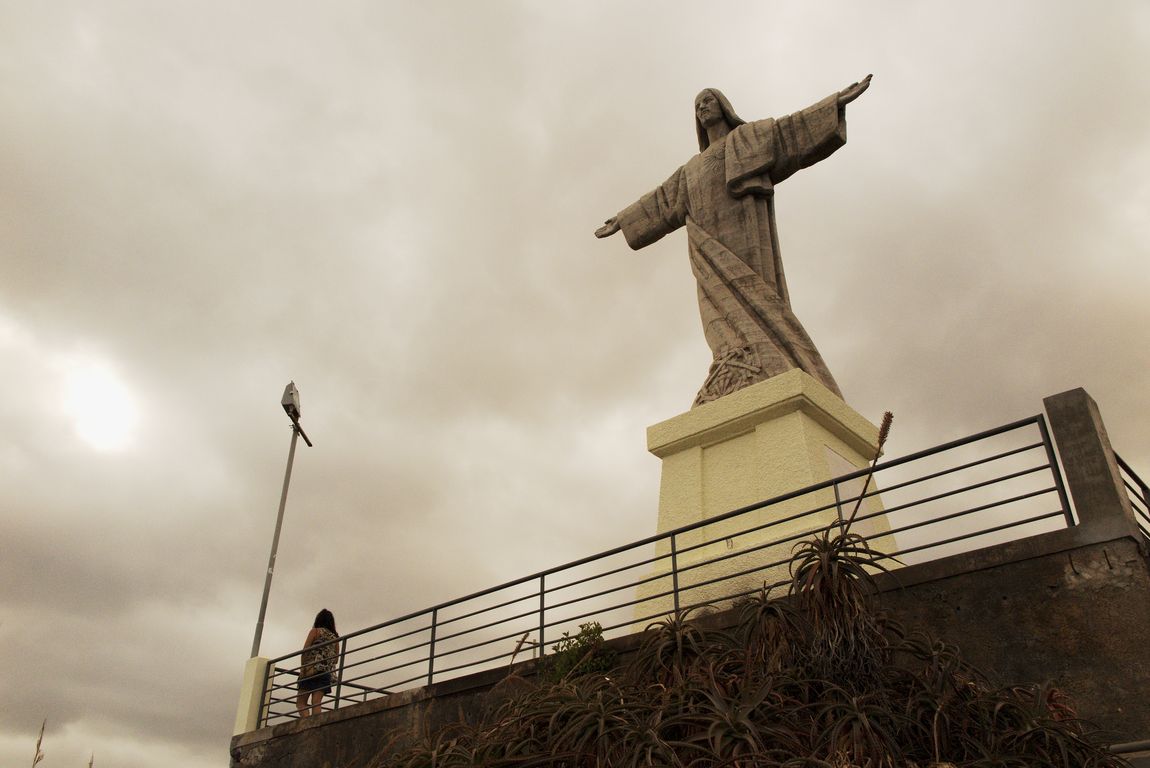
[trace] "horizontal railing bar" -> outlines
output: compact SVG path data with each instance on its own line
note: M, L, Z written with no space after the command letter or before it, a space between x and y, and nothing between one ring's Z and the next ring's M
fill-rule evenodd
M858 515L854 517L849 522L844 519L841 524L836 522L831 527L841 527L848 528L862 522L886 516L886 509L879 509L868 513ZM868 540L881 537L882 533L878 532L873 534L868 534L865 536Z
M680 556L693 551L710 546L722 540L748 535L773 527L805 518L814 516L821 512L825 512L835 509L837 505L832 503L764 523L759 525L733 532L718 539L709 539L703 542L679 548L678 552ZM787 541L787 537L779 540L780 544ZM686 570L680 567L679 571Z
M291 684L275 685L268 688L270 698L274 692L290 690L294 692L298 691L298 685L296 684L296 680L293 676ZM283 699L283 701L287 701L289 699ZM293 692L292 699L294 699L294 694Z
M465 646L437 653L435 658L442 658L478 648L495 643L509 640L513 640L522 636L522 632L517 630L509 634L492 638ZM437 673L441 670L437 669Z
M346 680L341 680L341 685L348 687L358 688L358 689L369 692L379 692L379 688L373 687L362 686L357 684Z
M888 461L877 463L874 468L876 472L941 453L1026 427L1038 424L1042 416L1036 415L1005 424L999 427L986 430L967 437L958 439L929 448ZM843 482L866 475L867 470L863 469L837 479Z
M672 569L678 574L699 573L736 558L746 559L843 526L843 511L863 501L1045 447L1045 441L1016 447L891 485L871 489L849 498L838 498L837 488L850 481L1033 425L1041 426L1041 416L1034 416L911 454L711 517L349 633L326 644L345 643L340 685L355 693L337 696L334 703L366 701L370 695L391 693L384 685L364 686L359 681L376 681L392 672L432 664L430 655L379 669L366 669L384 660L430 647L430 640L349 663L347 659L408 638L477 617L492 617L486 622L438 638L435 659L445 659L514 640L522 633L518 630L478 640L484 632L538 616L540 632L571 625L585 618L631 609L632 618L608 625L606 633L667 615L666 598L676 594L676 587L612 605L613 596L662 580L673 579ZM641 548L722 524L738 516L820 492L836 487L836 501L712 537L676 550L679 555L719 547L720 542L743 541L743 547L676 568L673 554L641 555ZM784 555L677 588L677 595L688 598L684 611L720 600L733 600L779 586L773 583L725 593L721 587L757 574L767 575L792 559ZM1058 467L1049 462L851 518L854 523L917 508L1047 470L1058 480ZM262 707L261 722L294 717L291 697L280 698L276 693L297 691L299 668L285 670L275 664L291 659L302 661L302 650L274 659L268 679L270 700ZM1057 486L1020 494L871 534L868 539L895 539L896 535L1031 499L1058 490ZM1051 519L1065 513L1061 510L996 525L882 555L885 559L928 550ZM557 585L554 576L630 552L637 552L637 559ZM1138 505L1146 505L1147 487L1118 456L1118 463L1134 480L1123 479L1136 515L1150 523L1150 517ZM437 677L489 665L515 656L517 649L434 669ZM447 610L526 586L532 591L436 621ZM422 626L352 648L347 641L422 618ZM748 539L770 537L770 529L794 524L808 518L816 518L812 527L752 544ZM591 585L591 590L548 605L546 596ZM500 616L504 610L539 598L541 608ZM386 684L392 689L429 678L430 672ZM442 650L444 640L477 639L457 648ZM835 509L840 519L828 524L817 515ZM631 574L655 565L652 575L632 581ZM559 618L558 611L582 605L573 615ZM647 617L639 616L646 604L660 607ZM610 585L607 580L627 573L626 583ZM690 594L710 593L698 604L689 600ZM659 573L657 565L671 558L671 568ZM363 675L346 675L349 670L362 668ZM535 644L545 654L545 645Z
M613 587L589 594L554 603L548 603L548 611L555 610L576 603L582 602L623 590L634 589L643 582L639 582L629 582Z
M294 703L295 697L294 695L289 698L270 698L269 700L274 704L283 704Z
M478 631L526 617L538 615L538 610L535 609L510 616L458 632L447 635L437 636L437 644L441 643L447 640L473 633Z
M705 598L697 602L687 603L681 607L681 611L685 612L700 608L704 608L711 604L712 598ZM726 595L718 599L725 601L728 600L735 600L742 597L757 593L759 589L754 589L739 593L734 593L730 595Z
M426 674L425 670L427 660L424 658L421 671L415 676L400 681L390 682L386 685L356 685L364 694L357 694L353 696L365 696L369 693L377 693L383 695L394 695L395 689L413 680L426 680ZM353 681L371 681L391 672L397 671L403 667L394 667L387 670L373 672L356 677ZM343 698L352 698L350 695Z
M538 600L538 590L536 592L489 606L477 609L471 612L445 619L439 618L436 624L440 627L482 614L497 610L528 600Z
M627 570L643 567L670 557L669 553L665 555L657 555L641 560L629 565L621 566L604 572L581 578L577 580L546 588L544 594L551 594L560 590L565 589L595 580L620 573Z
M1037 423L1037 415L1021 420L886 462L877 463L872 467L861 469L833 479L777 496L659 534L655 535L526 576L390 620L358 630L342 637L349 638L375 631L420 616L430 615L434 611L439 611L541 578L659 541L672 535L679 535L706 525L713 525L744 513L756 510L811 493L817 492L868 474L904 464L917 459L940 453ZM273 660L277 662L297 654L296 652Z
M641 579L632 584L637 588L645 584L670 576L670 569L666 571L656 571L652 572L652 575ZM670 555L661 557L660 559L669 559Z
M780 546L791 540L804 538L812 534L839 526L836 521L829 526L823 526L798 533L789 537L760 544L688 565L678 569L680 574L694 569L705 568L726 560L742 557L747 557L763 550ZM713 581L719 581L735 578L762 570L766 570L783 565L790 561L788 557L783 559L752 567L743 571L725 575ZM574 599L550 606L549 609L555 609L613 592L635 588L638 584L626 584L621 586L582 598ZM729 538L737 538L741 533L706 541L701 546L711 546ZM650 581L670 576L671 571L646 579ZM679 590L697 587L701 584L711 584L711 580Z
M940 470L923 476L910 479L902 482L884 486L867 494L868 497L894 492L910 486L938 479L954 473L965 471L1007 457L1044 447L1044 443L1039 442L1000 453L996 455L975 460L953 467ZM853 497L844 501L844 505L856 501L859 497ZM1051 464L1047 463L1038 468L1049 468Z
M712 539L680 549L681 553L704 548L726 539L733 539L777 525L843 506L849 506L852 502L876 496L914 484L918 480L913 480L864 494L844 499L839 504L829 504L760 525L734 532L717 539ZM894 512L939 500L951 496L1003 482L1047 469L1051 469L1051 465L1047 463L1001 476L932 496L887 508L873 513L856 517L856 521L879 517ZM1017 449L1001 453L991 459L1001 458L1042 447L1043 443L1039 442ZM958 468L935 473L923 479L935 479L957 469L968 469L985 462L975 461ZM814 531L808 530L773 542L767 546L781 544L807 536ZM679 569L680 572L719 561L722 557ZM731 556L737 556L742 553L736 553Z
M681 596L689 593L693 590L699 590L726 581L732 581L741 576L747 576L751 574L766 569L752 568L732 574L730 577L716 577L681 587L679 591ZM713 599L726 600L725 596ZM757 592L761 588L757 587L751 592ZM766 588L766 583L764 579L762 588ZM710 597L707 602L714 601Z
M345 658L354 653L360 653L367 649L402 639L421 632L429 632L430 626L415 629L397 635L393 635L364 645L346 648L344 654ZM274 660L270 663L277 663L303 654L307 648ZM392 655L416 648L428 643L424 643L408 647L384 655ZM341 636L341 641L354 636L349 634ZM297 674L301 667L296 667L290 671Z
M389 659L404 654L415 653L430 646L430 642L424 642L416 645L410 646L397 650L348 662L346 660L343 668L345 672L349 670ZM405 666L416 663L426 662L428 656L424 655L415 661L402 663L398 666Z
M425 682L427 678L426 673L421 673L421 674L408 678L403 679L390 684L392 688L400 689L400 688L416 681Z
M419 659L404 663L392 665L384 668L379 668L363 670L359 670L357 674L347 677L346 680L353 682L369 680L384 675L415 667L425 669L429 658L425 656Z
M428 642L399 651L391 652L344 664L344 669L345 673L350 670L362 667L394 657L404 653L418 652L419 649L429 647ZM395 665L389 669L401 668L415 664L426 663L428 656L424 655L410 661L405 661Z
M703 568L709 565L738 557L743 557L756 554L765 549L769 549L778 545L768 544L764 544L731 554L727 554L704 563L692 564L691 569ZM750 570L767 570L785 565L790 561L790 556L781 559L768 562ZM709 582L697 582L683 586L683 580L680 578L680 592L696 587L700 584ZM679 569L681 574L688 569ZM724 576L720 580L728 578Z
M992 502L964 509L941 516L891 529L887 534L891 535L944 522L1020 501L1036 497L1056 491L1056 488L1050 487L1015 496L1007 499ZM895 551L892 555L897 556L905 551Z
M413 665L414 664L404 664L395 666L380 670L375 670L350 678L351 681L362 684L362 682L377 679L394 672L397 672ZM426 656L419 665L421 668L419 674L409 679L423 679L427 676L423 670L426 666L427 661ZM380 686L373 686L378 688Z
M880 462L871 467L860 469L832 479L758 502L694 523L680 527L651 538L655 539L672 535L678 535L705 525L712 525L732 517L779 503L804 495L817 492L873 473L877 475L881 471L936 454L1038 423L1040 416L1033 416L1015 422L952 441L886 462Z
M441 670L437 670L437 674L444 674L463 669L467 669L491 663L497 660L504 660L511 656L511 653L503 653L498 655L467 663L445 668Z
M430 624L420 627L398 634L388 636L381 640L355 646L354 651L350 650L347 652L359 652L383 644L390 642L394 642L417 634L430 632L431 627ZM343 636L346 638L351 636Z
M396 688L413 680L422 680L426 678L425 672L421 669L419 674L407 679L388 683L389 688ZM357 681L366 681L380 678L385 672L380 672L369 675L364 675L354 679ZM366 687L372 690L379 691L385 693L390 693L390 690L381 685Z
M1062 515L1064 511L1060 509L1055 511L1038 515L1019 521L1015 521L988 528L975 532L949 538L900 551L895 555L902 555L968 540L1000 531L1023 526Z
M1049 464L1012 473L971 485L953 489L920 499L884 509L884 512L888 514L923 505L971 491L976 490L1030 474L1049 468ZM1054 487L1049 490L1056 490Z
M413 652L430 645L430 641L428 640L391 651L364 659L360 659L345 665L345 668L358 666L405 653Z
M273 665L291 658L298 656L302 657L303 653L309 650L316 650L330 646L339 644L342 639L338 637L334 639L316 643L308 648L298 650L294 652L270 661L269 664ZM296 668L293 672L299 671Z
M744 557L755 552L778 546L789 540L801 538L817 533L819 529L814 529L799 533L781 540L768 542L737 552L731 553L683 568L680 572L702 567L736 557ZM938 518L918 523L888 532L891 534L912 528L930 524L952 518L973 513L1005 504L1053 491L1053 487L1044 490L1017 496L1004 501L980 506L949 515L943 518ZM764 565L760 565L688 586L680 591L685 592L714 584L730 579L734 579L757 572L780 566L786 563L788 559L783 559ZM1022 523L1011 523L986 529L985 530L956 537L946 543L972 538L994 531L1039 520L1046 519L1058 513L1052 513L1027 520ZM440 654L446 656L488 645L516 638L521 634L517 631L512 633ZM551 610L576 602L580 602L614 592L634 588L636 584L627 584L582 598L570 600L555 606L550 606ZM442 670L440 671L445 673L453 670L466 668L489 662L496 659L505 657L511 654L503 654ZM601 612L603 608L593 611L567 618L562 621L557 621L547 626L552 626L564 623L569 623ZM390 669L372 673L374 675L382 674L387 671L423 663L426 659L413 661ZM728 538L735 538L740 534L730 535L707 541L704 545L713 545ZM1035 470L1026 470L1021 472L1005 476L1004 479L1011 479L1022 474L1028 474ZM534 611L507 618L507 621L534 615ZM633 601L611 609L617 610L642 601ZM498 625L505 622L501 621L475 628L476 630ZM617 626L625 626L635 623L632 621L626 621ZM667 577L669 573L656 576L650 580ZM758 588L742 593L743 594L750 594L758 591ZM822 526L822 530L835 527L836 523L829 526ZM904 552L916 551L920 548L915 548L910 550L904 550ZM881 516L881 512L866 516ZM460 636L467 633L458 633L450 637Z
M422 666L427 665L428 659L428 655L424 655L419 658L404 662L381 669L371 671L361 677L369 677L372 675L381 675L395 670L418 665ZM388 658L388 656L378 656L374 659L368 659L361 661L357 661L351 665L344 666L344 670L365 666L372 662ZM350 679L360 679L360 677L353 677Z
M545 627L550 628L559 626L602 614L602 609L599 609L569 616L550 622L546 623ZM640 599L633 600L611 608L610 610L619 610L652 600L673 595L673 590L667 590L666 592L660 593ZM665 576L670 576L669 572Z
M666 617L670 615L664 607L654 613L602 627L602 631L604 635L621 628L630 628L642 626L644 631L650 627L653 619ZM745 596L759 592L757 588L722 597L717 599L723 600ZM680 608L680 612L703 606L710 605L710 601L704 601L699 603L691 604ZM630 602L627 607L670 595L669 592L658 596Z
M1114 453L1115 458L1121 469L1125 471L1136 483L1145 488L1147 485L1121 456L1116 453Z
M737 557L744 556L748 553L768 548L784 546L791 542L796 542L813 534L826 530L830 527L838 527L838 522L836 521L830 525L822 525L792 534L786 537L769 541L744 550L726 553L705 560L701 560L679 568L680 574L694 570L708 567L716 563ZM699 546L712 546L728 539L733 539L745 534L740 533L729 536L724 536L718 539L710 540L705 544Z
M1141 496L1141 489L1131 485L1130 481L1123 477L1122 480L1124 486L1133 498L1130 500L1141 502L1144 506L1147 505L1147 500Z
M602 615L603 611L590 611L583 613L578 613L548 622L545 628L557 628L577 622L583 619ZM623 609L662 598L670 597L674 592L669 590L662 593L655 593L648 597L639 598L621 604L612 608L612 610L623 610ZM556 638L552 638L553 643Z
M620 610L640 605L645 603L662 600L664 598L671 597L674 593L673 589L669 589L665 591L654 593L648 596L631 600L614 607L614 610ZM586 615L566 618L549 623L546 627L551 628L577 621L580 618L586 618ZM632 623L638 624L657 615L665 615L667 612L665 608L657 614L653 614L647 617L637 618L632 622L626 622L623 624ZM664 577L670 577L669 571Z

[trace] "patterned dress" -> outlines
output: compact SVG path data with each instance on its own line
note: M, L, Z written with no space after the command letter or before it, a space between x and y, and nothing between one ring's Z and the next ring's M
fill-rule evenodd
M327 628L318 628L315 638L302 654L300 675L300 687L304 690L316 690L323 689L329 693L334 681L334 674L338 664L339 647L338 636Z

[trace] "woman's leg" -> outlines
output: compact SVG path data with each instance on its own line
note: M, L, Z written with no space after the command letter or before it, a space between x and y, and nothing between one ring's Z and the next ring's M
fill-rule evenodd
M309 712L307 706L309 695L307 691L300 690L296 698L296 706L300 717L308 716Z
M322 710L321 704L324 693L322 689L311 692L311 715L319 715Z

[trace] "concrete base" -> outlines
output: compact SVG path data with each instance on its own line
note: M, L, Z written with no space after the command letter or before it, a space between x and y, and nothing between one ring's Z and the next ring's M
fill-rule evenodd
M663 533L834 478L868 466L877 447L878 429L804 371L795 369L648 427L648 449L662 460L658 532ZM837 508L834 489L829 488L691 531L675 538L679 569L727 555L727 559L690 569L679 578L680 605L707 602L716 597L714 590L700 583L756 567L758 572L741 580L747 590L787 578L785 562L796 539L740 557L738 553L769 541L797 537L850 515L853 503ZM646 599L672 588L670 575L641 586L638 597ZM670 597L637 605L637 618L667 612ZM747 530L824 506L819 513L757 531ZM885 522L863 521L854 530L866 536L885 529ZM840 499L859 494L864 483L861 479L839 487ZM876 496L864 503L860 514L882 510ZM671 552L668 541L656 552L662 556ZM733 589L729 580L720 586L727 595ZM670 560L662 560L664 572Z

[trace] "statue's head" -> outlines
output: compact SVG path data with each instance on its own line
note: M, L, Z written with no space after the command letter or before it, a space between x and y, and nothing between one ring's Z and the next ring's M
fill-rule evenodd
M706 88L699 93L695 100L695 119L700 151L704 150L710 145L706 127L721 119L732 129L745 123L734 111L729 101L722 92L714 88Z

